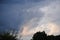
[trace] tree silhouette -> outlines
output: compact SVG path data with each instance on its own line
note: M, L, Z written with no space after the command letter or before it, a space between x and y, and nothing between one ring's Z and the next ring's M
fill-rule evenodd
M1 34L0 35L0 40L17 40L16 36L18 35L12 34L10 32L6 32Z
M38 32L34 34L31 40L60 40L60 35L56 36L52 35L47 36L47 35L44 31L42 32Z

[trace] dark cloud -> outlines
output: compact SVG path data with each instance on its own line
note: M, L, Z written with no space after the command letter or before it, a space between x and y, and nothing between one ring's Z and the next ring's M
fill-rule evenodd
M41 25L41 23L44 24L45 22L51 22L49 20L51 20L53 22L54 25L55 23L60 25L60 21L59 20L60 20L60 16L59 15L60 15L60 11L59 10L60 7L58 6L57 9L55 9L55 6L57 6L58 4L54 4L55 2L52 2L52 0L50 1L50 0L47 1L44 1L44 0L0 0L0 32L5 30L15 29L16 30L22 31L20 30L22 26L23 27L24 26L25 27L25 24L26 24L26 26L28 26L29 27L30 26L29 31L31 29L35 31L34 28L37 28L38 31ZM43 8L43 10L41 11L40 8ZM48 13L45 13L45 11L47 12L49 12L49 14ZM45 9L50 9L46 11ZM50 5L50 4L53 4L53 5ZM37 28L37 25L38 25L38 28ZM46 27L44 26L43 28ZM56 10L56 11L54 11L54 10ZM45 17L44 15L46 15ZM28 23L29 25L27 25ZM56 5L54 6L54 5ZM52 7L50 8L50 7ZM42 12L42 11L44 11ZM56 11L58 11L56 12ZM50 13L50 12L52 12ZM55 14L55 13L57 13ZM50 19L48 20L48 19ZM49 29L50 27L48 29ZM59 2L60 2L60 1ZM46 7L46 8L45 8ZM54 10L53 10L54 9ZM53 11L53 12L52 11ZM55 13L54 13L55 12ZM58 13L57 12L58 12ZM59 14L58 13L59 13ZM36 18L36 19L35 18ZM33 20L32 20L33 19ZM31 20L32 20L32 21ZM23 30L23 29L22 29ZM25 39L24 40L25 40Z
M1 0L1 4L2 3L6 4L4 3L8 4L12 4L15 3L13 4L18 3L24 3L24 1L22 0Z
M18 11L17 10L19 9L14 9L13 7L15 7L13 5L3 4L1 5L2 11L0 14L1 14L0 19L1 19L0 22L0 27L3 29L7 28L6 29L12 28L13 29L17 29L18 31L18 26L21 22L22 25L21 21L24 21L22 20L23 18L22 16L22 19L20 15L23 15L21 13L23 12L18 13Z
M8 3L13 4L11 3L15 4L18 3L23 4L31 2L31 3L36 2L45 1L43 0L0 0L0 3L5 3L3 4Z
M14 4L0 4L1 9L1 13L0 20L1 18L0 23L0 29L14 29L19 30L19 27L21 27L21 24L22 25L30 20L35 17L39 17L40 18L43 14L40 15L40 14L36 12L36 13L31 12L27 12L27 10L30 10L28 9L34 7L32 5L24 6L26 5ZM36 10L36 9L35 8L35 10ZM32 9L32 11L33 11L33 10ZM19 25L20 25L20 26L19 26Z

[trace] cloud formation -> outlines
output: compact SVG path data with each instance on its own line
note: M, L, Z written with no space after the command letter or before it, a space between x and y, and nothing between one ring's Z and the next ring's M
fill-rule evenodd
M29 40L32 36L32 35L38 31L44 31L45 29L45 32L49 35L54 34L52 35L56 35L60 34L59 30L60 32L60 26L59 28L60 24L60 0L2 0L2 3L0 3L1 9L2 7L1 14L0 27L1 31L2 29L6 29L9 30L11 28L17 30L19 30L18 36L19 35L21 34L23 39L26 40L24 39Z
M52 2L48 5L41 7L30 8L30 9L26 11L29 13L38 13L38 14L42 13L43 15L41 18L37 17L35 17L37 21L38 19L38 22L34 23L36 22L32 22L35 20L33 17L33 21L30 23L29 21L28 24L24 25L22 34L26 36L31 35L37 32L38 31L44 31L49 35L59 35L60 34L59 30L60 32L60 28L59 25L60 27L58 19L59 20L60 19L59 14L60 16L60 10L59 12L60 8L60 2L59 4L60 0L59 2L57 1L53 1L55 2ZM37 25L34 27L34 24L38 24ZM29 25L32 24L33 24L33 25ZM35 11L35 9L36 9L36 10ZM31 20L30 19L30 21L31 21ZM26 33L26 34L25 35L25 33Z

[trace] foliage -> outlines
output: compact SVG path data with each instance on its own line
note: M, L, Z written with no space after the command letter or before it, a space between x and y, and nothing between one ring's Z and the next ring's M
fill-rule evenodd
M60 35L55 36L53 35L46 36L48 35L43 31L44 32L38 32L34 34L31 40L60 40Z
M18 35L14 34L13 34L9 32L4 32L6 33L0 33L0 40L17 40L16 36Z

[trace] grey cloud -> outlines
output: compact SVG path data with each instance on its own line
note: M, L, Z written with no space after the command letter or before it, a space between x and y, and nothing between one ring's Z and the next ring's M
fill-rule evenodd
M54 1L54 2L50 2L50 4L49 5L45 5L46 6L40 7L43 8L43 11L42 12L45 12L41 14L44 14L44 15L42 15L43 17L42 19L40 19L40 21L39 21L39 25L38 25L35 27L37 30L34 29L33 27L30 26L30 25L28 27L30 26L32 29L28 31L24 31L24 32L31 32L34 33L34 31L41 31L41 30L39 30L41 27L42 26L42 30L45 30L47 32L51 33L51 34L56 35L56 34L60 34L60 32L59 32L60 30L59 29L60 27L59 27L60 25L59 24L60 24L59 20L60 20L60 16L59 15L60 15L60 11L59 11L60 9L59 9L60 7L58 7L60 4L59 3L60 1ZM30 10L30 12L32 12L33 13L35 9L33 8ZM37 7L34 7L38 9ZM35 11L35 14L37 10ZM43 23L40 22L42 21ZM33 29L33 31L31 31ZM27 29L28 30L29 28ZM44 7L46 7L44 8ZM39 19L38 17L37 17ZM50 26L52 26L50 27ZM38 29L38 28L40 28ZM29 12L29 11L28 11ZM33 12L32 11L33 11ZM44 16L45 15L45 16ZM29 22L28 22L29 23ZM32 25L33 26L33 25ZM24 26L25 27L25 26ZM48 27L48 28L47 28ZM54 29L53 28L54 28Z
M22 25L26 23L33 18L38 17L36 18L40 17L39 18L43 16L43 14L41 13L37 13L37 10L35 14L34 12L33 14L33 10L35 9L36 11L36 9L37 8L32 9L32 11L30 10L32 12L27 12L27 8L29 10L29 8L35 7L31 5L32 4L25 6L26 5L14 4L0 4L0 5L2 9L1 10L1 15L0 26L2 29L6 28L4 29L9 29L10 28L19 30L19 26L18 28L19 24L21 28L21 24Z
M29 3L38 2L43 1L45 0L1 0L1 4L2 3L6 4L4 3L14 4L18 3L22 4Z
M28 22L35 18L37 19L35 21L34 19L31 23L32 27L31 25L29 30L32 29L36 28L37 27L37 24L40 24L38 26L40 26L41 24L37 22L39 22L43 21L43 24L44 23L48 20L47 19L46 20L44 16L46 14L42 12L38 9L41 8L42 8L46 6L50 5L50 3L52 4L53 3L52 0L50 1L49 0L47 1L35 0L31 1L33 0L27 0L25 5L25 1L21 0L16 1L16 0L15 1L13 0L8 1L10 0L7 1L7 0L3 3L6 3L6 4L1 3L3 4L0 4L0 5L2 9L1 10L1 14L0 19L1 17L0 24L0 29L2 30L3 29L7 29L12 28L20 31L22 30L18 30L27 23L28 24L30 23ZM57 15L57 12L55 16L55 13L54 15L50 14L48 15L47 18L54 17L56 16L58 18L53 19L55 18L52 18L52 22L56 22L54 23L59 24L60 22L59 23L60 17L59 19L60 15L59 17L60 13L59 15L60 10ZM18 3L18 4L16 3L17 1ZM3 1L5 0L3 0L1 0ZM8 4L9 2L10 4ZM50 15L50 17L48 16ZM42 19L44 18L44 20ZM19 1L20 2L18 2L18 1ZM13 3L14 3L15 4L13 4ZM21 3L21 4L20 5L20 3ZM34 4L31 4L32 3ZM23 4L23 5L22 6L22 4ZM51 17L51 15L52 15L52 16ZM38 28L39 28L40 27L38 27ZM12 4L11 4L11 3L12 3ZM45 22L44 21L45 20Z

